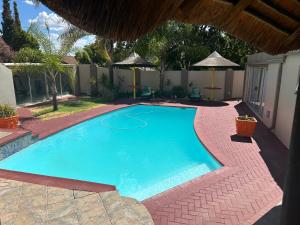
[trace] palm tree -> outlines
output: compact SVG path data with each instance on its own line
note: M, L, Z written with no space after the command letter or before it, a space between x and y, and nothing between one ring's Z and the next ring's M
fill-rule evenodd
M107 60L106 61L106 65L108 66L109 70L109 75L111 86L113 86L113 69L112 65L113 61L112 57L113 55L113 46L114 42L110 39L106 39L98 36L96 36L96 41L94 42L98 45L101 52L102 57ZM73 46L74 46L75 42L82 38L87 37L85 36L92 35L85 31L84 31L77 27L73 25L69 25L67 29L60 35L59 39L60 39L63 47L64 45L67 49ZM88 55L87 51L82 53L83 54ZM86 58L91 59L91 56ZM90 63L94 63L91 60ZM85 50L80 50L83 51Z
M40 47L41 53L41 59L39 65L33 64L28 64L19 68L19 70L29 72L43 71L50 82L52 98L53 110L54 111L58 110L57 98L57 94L56 79L57 75L63 73L68 75L73 80L75 73L69 68L63 66L62 61L62 57L68 54L72 50L72 46L67 46L61 45L64 47L56 48L55 43L52 42L50 36L49 28L47 24L45 24L46 32L43 32L40 26L36 23L32 23L27 31L38 41Z

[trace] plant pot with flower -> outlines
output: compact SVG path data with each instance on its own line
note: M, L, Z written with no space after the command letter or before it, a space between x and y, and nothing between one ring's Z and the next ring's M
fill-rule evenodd
M237 116L236 119L236 132L238 136L248 137L252 137L255 131L256 126L257 122L257 121L254 117L250 117L247 115L243 115L245 116Z
M4 104L0 104L0 128L6 128L13 129L18 127L19 117L16 113L15 109L8 105Z

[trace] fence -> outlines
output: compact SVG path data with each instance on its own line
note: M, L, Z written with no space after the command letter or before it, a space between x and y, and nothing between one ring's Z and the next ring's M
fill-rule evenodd
M180 71L165 71L164 76L164 91L171 91L174 86L181 86L187 90L190 93L193 87L200 88L201 92L204 97L209 97L211 94L211 90L205 89L211 85L211 71L189 71L184 70ZM243 95L244 71L240 70L236 71L230 70L216 71L215 80L215 86L220 89L214 90L214 95L216 99L220 100L234 98L241 98ZM108 80L109 72L107 68L99 67L88 64L78 65L80 85L80 93L90 95L94 85L100 93L105 92L106 88L103 86L103 82ZM145 86L149 86L155 90L159 90L160 84L160 75L159 71L151 71L136 69L136 85L138 90ZM113 75L114 85L119 87L121 93L131 93L133 86L133 71L129 69L113 69Z

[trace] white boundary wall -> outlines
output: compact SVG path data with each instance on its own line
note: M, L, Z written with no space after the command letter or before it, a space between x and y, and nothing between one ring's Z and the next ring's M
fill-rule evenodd
M204 89L211 86L211 71L188 71L188 91L190 92L194 86L200 88L201 92L204 97L210 97L210 90ZM120 92L132 92L133 78L133 71L129 69L120 69L116 68L113 69L114 77L114 85L121 87ZM150 71L140 70L140 85L142 89L145 86L149 86L155 90L159 90L160 84L160 75L159 71ZM232 98L242 98L243 93L244 71L233 71ZM165 91L171 91L174 86L181 86L182 79L181 75L182 71L165 71ZM84 93L90 94L90 69L89 65L79 65L79 69L81 86L81 92ZM226 75L226 71L215 71L215 86L221 89L215 91L215 95L216 99L220 100L224 99L225 83ZM108 69L103 67L97 67L98 86L101 91L101 79L103 73L108 77Z
M6 67L4 65L0 64L0 104L7 104L15 108L16 106L15 90L14 89L13 78L12 71Z

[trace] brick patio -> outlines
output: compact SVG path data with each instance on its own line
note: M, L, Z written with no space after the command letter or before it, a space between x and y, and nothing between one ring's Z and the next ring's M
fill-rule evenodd
M234 117L239 114L246 114L250 115L251 113L244 103L239 103L234 101L218 107L208 106L199 106L199 112L195 121L195 128L203 143L215 156L223 162L225 166L221 169L189 182L156 196L143 202L150 212L156 225L177 225L181 224L210 225L223 224L227 225L248 224L253 224L269 210L277 205L281 201L282 195L282 186L284 178L284 170L287 159L287 150L275 136L264 126L259 122L254 138L250 139L238 138L235 134L235 126Z
M221 104L199 104L195 121L195 129L202 142L217 159L224 164L223 168L193 180L144 201L143 203L148 209L156 225L168 225L191 224L199 225L220 224L253 224L268 211L277 205L281 200L285 164L287 160L287 150L275 136L264 126L259 122L254 138L250 139L239 138L235 134L235 128L234 117L239 114L252 114L245 104L234 101ZM128 106L128 102L120 102L113 104L74 114L66 117L43 121L32 118L27 113L23 123L23 128L32 132L42 138L93 117L116 109ZM174 104L178 106L185 105L190 103ZM173 105L160 102L156 104Z

